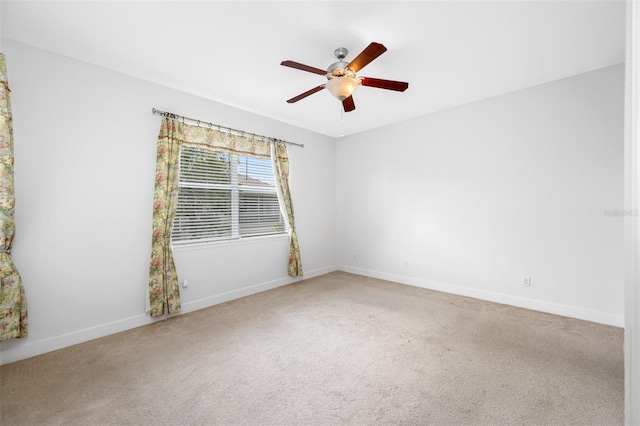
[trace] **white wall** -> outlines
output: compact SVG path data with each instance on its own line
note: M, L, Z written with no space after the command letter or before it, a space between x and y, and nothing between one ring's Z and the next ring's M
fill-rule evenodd
M155 162L155 148L161 118L151 113L153 107L256 133L305 144L305 148L289 147L291 166L291 187L305 278L336 269L335 140L240 110L4 39L3 46L7 59L12 94L15 146L16 238L14 242L13 257L24 281L29 307L29 337L23 340L11 340L0 343L1 361L5 363L151 322L145 311L146 291L151 242L151 220ZM280 237L245 243L176 251L176 262L180 279L189 279L190 286L182 295L184 312L295 281L287 276L288 239Z
M402 123L343 138L337 144L337 173L339 261L345 271L621 326L623 322L624 278L623 217L606 217L605 210L623 210L623 119L624 67L619 65L455 108ZM521 286L522 275L531 276L531 287Z

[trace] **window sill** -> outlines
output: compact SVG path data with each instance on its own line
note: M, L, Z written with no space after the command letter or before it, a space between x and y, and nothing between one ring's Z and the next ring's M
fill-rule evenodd
M290 236L286 233L282 234L270 235L240 239L236 239L213 241L183 245L172 245L173 252L182 252L196 250L201 250L228 246L260 244L282 240L288 240Z

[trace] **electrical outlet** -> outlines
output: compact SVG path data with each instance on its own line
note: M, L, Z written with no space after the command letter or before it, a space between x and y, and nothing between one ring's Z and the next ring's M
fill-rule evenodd
M183 280L182 284L182 288L185 289L189 286L187 285L189 285L187 280L185 280L187 279Z
M522 286L525 286L530 287L531 285L531 277L529 276L522 276Z

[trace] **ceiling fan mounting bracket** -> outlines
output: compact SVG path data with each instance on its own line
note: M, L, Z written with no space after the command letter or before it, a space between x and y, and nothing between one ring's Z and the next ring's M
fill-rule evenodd
M346 48L342 47L335 49L334 54L341 62L348 54L348 50Z

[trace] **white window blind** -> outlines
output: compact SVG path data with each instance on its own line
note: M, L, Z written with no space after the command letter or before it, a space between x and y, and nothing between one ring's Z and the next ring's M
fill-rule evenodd
M172 244L179 245L229 239L235 239L281 233L287 232L278 200L271 160L231 154L193 147L183 146L180 153L180 169L178 203L172 231Z

